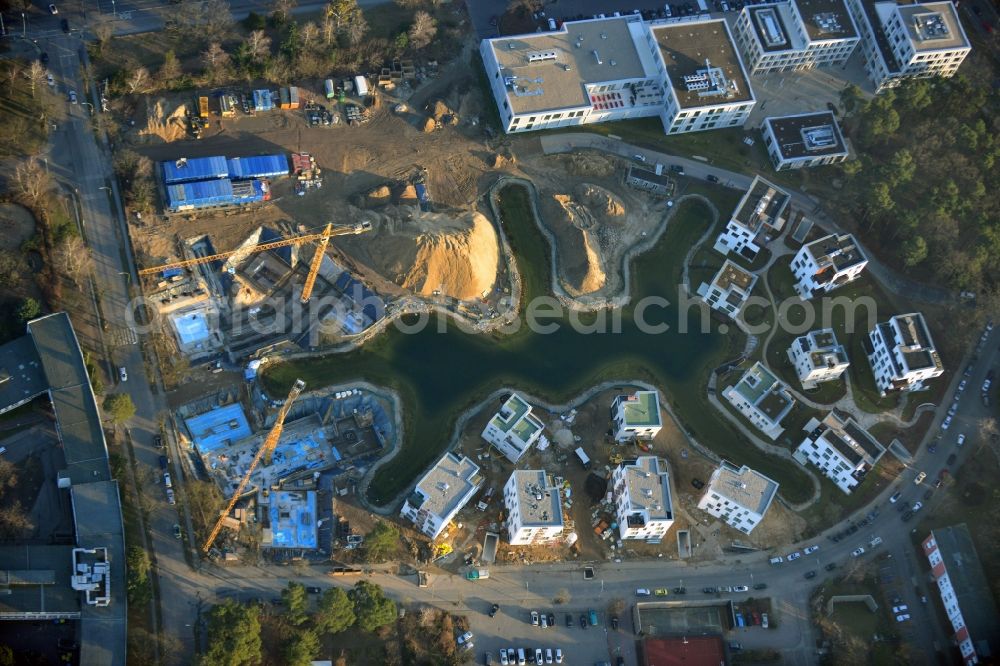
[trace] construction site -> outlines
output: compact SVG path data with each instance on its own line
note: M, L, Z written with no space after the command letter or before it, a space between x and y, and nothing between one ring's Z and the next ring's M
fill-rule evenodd
M274 402L261 395L222 393L180 407L176 413L182 447L190 454L187 460L196 476L213 481L230 503L202 550L224 561L236 561L250 544L259 546L270 559L329 557L337 538L334 499L354 484L382 454L394 447L398 434L392 405L385 398L360 389L303 394L304 384L298 383L276 412Z

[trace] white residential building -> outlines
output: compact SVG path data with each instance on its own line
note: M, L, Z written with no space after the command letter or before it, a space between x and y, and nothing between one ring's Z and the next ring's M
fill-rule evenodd
M814 67L840 65L847 61L859 41L859 35L844 0L782 0L777 2L748 5L742 9L736 22L735 35L745 57L748 70L753 74L810 69Z
M722 267L710 283L702 283L699 287L697 293L711 308L721 311L733 318L737 318L744 304L750 296L758 278L753 274L741 268L732 261L726 260Z
M813 167L838 163L848 160L849 150L834 114L830 111L776 117L769 117L764 120L762 131L764 143L776 171Z
M992 597L990 581L985 574L970 533L966 525L962 524L934 530L922 543L923 551L931 567L931 574L937 585L941 603L954 631L953 639L962 657L962 663L968 666L981 663L995 663L996 655L1000 654L1000 614Z
M865 341L865 347L874 376L876 385L882 395L892 391L910 391L923 389L925 380L940 376L945 371L922 314L911 313L892 317L888 322L877 324Z
M852 234L831 234L805 245L798 250L791 263L790 268L796 280L795 288L800 297L806 300L823 293L827 293L860 277L868 263L868 258Z
M781 421L792 409L795 403L787 386L758 361L746 372L736 384L726 389L723 395L748 420L772 440L776 439L783 431Z
M490 419L481 436L515 464L542 434L543 424L532 413L532 406L518 394L514 393L504 402L497 414Z
M949 1L930 2L917 4L898 4L893 0L847 0L849 9L861 35L862 51L866 60L865 69L877 92L899 85L906 78L952 77L972 48L962 28L955 5Z
M548 474L541 470L514 470L504 488L503 496L507 514L505 524L511 545L525 545L551 543L561 539L564 528L560 489L554 484Z
M630 16L567 22L558 30L482 40L480 51L505 132L512 133L632 118L660 116L666 133L678 133L744 124L755 101L726 22L701 17L678 24L646 23L637 15Z
M674 523L668 469L665 460L653 456L643 456L633 460L625 461L612 470L612 485L620 539L638 539L656 543L660 542Z
M714 471L698 504L699 508L716 517L720 518L736 529L748 534L758 525L765 515L778 490L779 484L765 476L745 466L738 468L727 461L722 461L719 468Z
M630 395L618 395L612 403L611 410L615 441L622 442L637 439L653 439L663 427L658 399L658 391L646 391L638 391Z
M714 246L714 250L724 255L734 253L752 262L760 250L760 238L768 234L780 231L786 221L785 212L790 200L789 194L777 186L758 175L754 179L734 211L725 229L718 237Z
M400 515L413 523L418 530L433 539L439 535L463 506L475 495L483 481L479 466L464 455L448 452L418 481L412 493L405 501Z
M788 350L788 356L794 367L803 389L813 389L820 383L839 379L849 366L849 360L843 346L839 344L833 329L820 329L796 338Z
M793 457L803 465L810 463L815 466L844 492L848 494L860 483L885 452L885 448L850 417L842 417L832 410L821 422L814 418L805 425L806 437L793 453Z

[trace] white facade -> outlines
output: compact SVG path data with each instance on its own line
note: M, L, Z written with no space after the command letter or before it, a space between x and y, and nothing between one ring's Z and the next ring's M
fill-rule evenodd
M845 493L849 494L864 478L885 452L884 447L850 417L842 418L835 412L830 412L821 423L814 418L805 426L806 436L792 455L801 464L813 464Z
M843 0L825 0L817 2L799 3L791 0L763 4L748 5L742 9L735 26L735 34L746 60L747 67L752 74L810 69L814 67L840 65L847 61L859 41L858 32Z
M813 389L820 383L839 379L849 366L849 360L843 346L839 344L833 329L823 329L810 332L794 340L788 351L788 356L794 367L803 389Z
M418 481L413 491L404 503L400 515L414 524L416 529L433 539L439 535L463 506L475 495L483 481L478 465L464 455L448 452Z
M735 254L752 262L760 250L760 237L780 230L785 222L785 212L791 197L787 192L758 175L754 179L735 209L724 231L718 236L713 249L723 255Z
M868 258L852 234L831 234L805 245L797 252L792 261L790 267L796 280L795 288L800 297L806 300L823 293L827 293L860 277L868 263Z
M660 116L666 133L679 133L745 124L755 100L733 40L724 21L697 17L684 21L682 27L662 22L646 23L638 16L630 16L567 22L558 30L482 40L480 52L505 132L512 133L634 118Z
M611 406L612 419L615 441L622 442L638 439L652 439L658 434L662 427L662 420L659 405L657 391L638 391L631 395L620 395L616 397Z
M524 454L542 435L543 425L532 413L532 406L519 395L514 393L505 401L500 410L488 423L481 436L515 464Z
M505 523L511 545L534 545L555 542L561 540L564 528L560 489L553 482L546 472L539 470L515 470L504 487L504 502L507 512Z
M911 391L923 389L925 380L940 376L944 370L923 316L920 312L893 316L888 322L877 324L866 341L866 349L877 387L883 396L891 391Z
M737 383L724 391L723 396L746 418L757 428L772 440L776 439L784 430L780 422L794 407L795 402L785 385L761 363L757 362L745 373Z
M848 147L835 116L831 111L820 112L765 118L762 128L763 142L776 171L815 167L845 162L851 156Z
M710 307L726 314L735 319L750 296L757 280L757 276L741 268L728 259L710 283L702 283L699 287L697 293Z
M955 5L949 1L930 2L921 4L902 5L890 0L875 2L868 0L847 0L849 9L861 34L866 73L875 86L876 92L896 86L905 78L952 77L970 51L971 46L960 23Z
M749 535L763 519L778 489L778 484L767 477L745 466L738 468L724 460L718 469L714 471L698 504L698 508L725 521L729 525Z
M620 539L636 539L659 543L674 523L668 469L665 461L654 456L643 456L631 461L624 461L612 471L612 484Z

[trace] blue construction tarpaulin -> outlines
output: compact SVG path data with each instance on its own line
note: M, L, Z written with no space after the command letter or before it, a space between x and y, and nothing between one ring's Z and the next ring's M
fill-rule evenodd
M253 90L254 109L258 111L267 111L275 109L270 90Z
M288 157L283 154L270 155L230 158L227 162L229 177L234 180L256 178L270 178L289 175Z
M161 163L164 176L164 183L168 185L177 183L226 178L229 174L226 157L221 156L197 158L183 158L173 161L165 161Z
M168 185L166 189L167 199L167 208L172 211L178 211L219 206L233 203L233 189L231 181L227 179L218 179Z

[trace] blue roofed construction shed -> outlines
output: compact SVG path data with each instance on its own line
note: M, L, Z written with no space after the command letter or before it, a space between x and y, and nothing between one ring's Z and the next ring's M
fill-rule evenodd
M166 161L161 163L164 176L164 183L168 185L179 183L226 178L229 174L227 161L224 155L198 158L183 158L173 161Z
M227 161L229 176L232 180L257 178L269 178L288 175L290 171L287 156L282 154L230 158Z
M248 421L240 404L234 403L199 415L185 420L185 424L199 453L205 454L229 445L252 434Z

